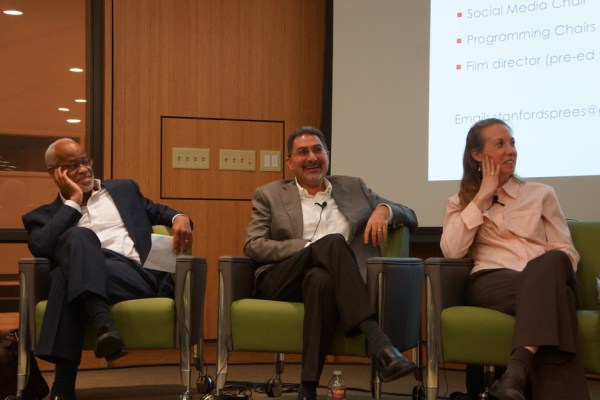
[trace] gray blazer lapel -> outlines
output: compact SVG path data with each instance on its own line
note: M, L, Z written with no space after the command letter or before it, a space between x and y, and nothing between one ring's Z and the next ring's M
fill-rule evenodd
M295 180L290 181L292 182L287 183L281 187L280 193L283 205L290 219L291 233L293 238L302 238L303 232L303 225L302 208L298 190Z
M351 192L341 183L336 179L334 180L333 178L329 180L332 184L332 194L339 208L342 213L347 218L350 225L349 242L351 242L354 237L356 233L358 223L356 210L353 205Z

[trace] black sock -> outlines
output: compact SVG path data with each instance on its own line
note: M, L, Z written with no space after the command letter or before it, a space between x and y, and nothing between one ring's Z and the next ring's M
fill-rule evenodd
M360 331L364 334L367 340L368 345L370 354L377 356L377 353L385 347L391 345L391 341L389 339L384 333L379 326L376 320L372 318L368 318L360 322L359 327Z
M109 309L108 302L102 297L96 294L88 293L83 299L83 304L86 312L95 327L97 334L101 328L111 325L114 325L114 320Z
M517 379L524 384L527 380L530 368L534 353L524 347L519 347L513 351L509 364L505 373L505 375Z
M56 363L54 380L51 391L50 399L54 399L55 396L59 395L63 398L68 399L75 399L75 385L78 369L78 364L68 361L60 361Z

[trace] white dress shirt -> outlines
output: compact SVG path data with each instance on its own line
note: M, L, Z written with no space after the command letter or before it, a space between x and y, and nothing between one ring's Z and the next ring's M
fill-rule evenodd
M298 188L302 207L303 221L303 239L308 240L308 245L328 234L339 233L343 235L347 241L349 240L350 228L349 222L339 209L332 195L332 184L325 178L325 190L319 192L315 195L310 195L306 189L300 186L296 179L296 184Z
M139 254L135 248L134 243L127 230L116 206L111 196L106 188L102 188L100 180L96 179L94 183L94 189L85 206L81 206L75 202L70 200L66 200L62 197L65 204L74 208L81 212L82 216L76 226L85 227L95 232L101 243L101 247L109 249L135 261L140 262L140 258Z

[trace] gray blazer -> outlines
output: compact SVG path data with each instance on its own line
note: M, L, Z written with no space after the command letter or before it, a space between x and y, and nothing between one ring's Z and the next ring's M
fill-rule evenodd
M289 179L269 183L256 189L252 200L253 212L247 228L247 236L244 247L244 253L260 265L278 263L304 248L308 240L303 239L303 218L300 198L295 179ZM389 204L393 211L393 218L389 227L393 230L405 225L413 232L418 225L416 216L412 209L385 199L367 187L362 179L348 176L330 176L326 178L332 183L332 195L340 210L349 221L350 229L349 242L356 256L363 279L366 279L366 263L368 258L380 255L380 249L363 243L364 230L373 210L381 203Z

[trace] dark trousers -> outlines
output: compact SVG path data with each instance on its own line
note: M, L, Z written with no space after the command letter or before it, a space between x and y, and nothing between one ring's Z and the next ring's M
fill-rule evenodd
M569 398L575 400L588 400L589 396L582 363L576 352L577 330L577 295L575 274L568 256L562 251L552 250L530 261L522 272L506 269L482 270L471 275L467 289L467 304L494 309L515 316L515 328L513 340L513 349L529 345L540 346L533 359L530 374L531 385L534 399L548 400Z
M324 237L287 259L274 266L260 277L257 283L257 297L272 300L303 302L305 309L303 331L303 352L301 382L319 382L325 358L331 345L338 322L348 335L358 334L357 325L362 321L375 315L374 309L370 303L367 288L361 276L355 255L341 234L333 234Z
M81 299L87 293L93 293L106 299L109 304L131 299L153 297L157 295L157 278L153 272L145 269L138 263L109 250L101 248L100 242L94 232L86 228L73 227L60 236L55 253L55 265L50 274L50 290L47 305L42 324L39 342L36 348L36 356L51 362L66 360L80 364L87 318Z

